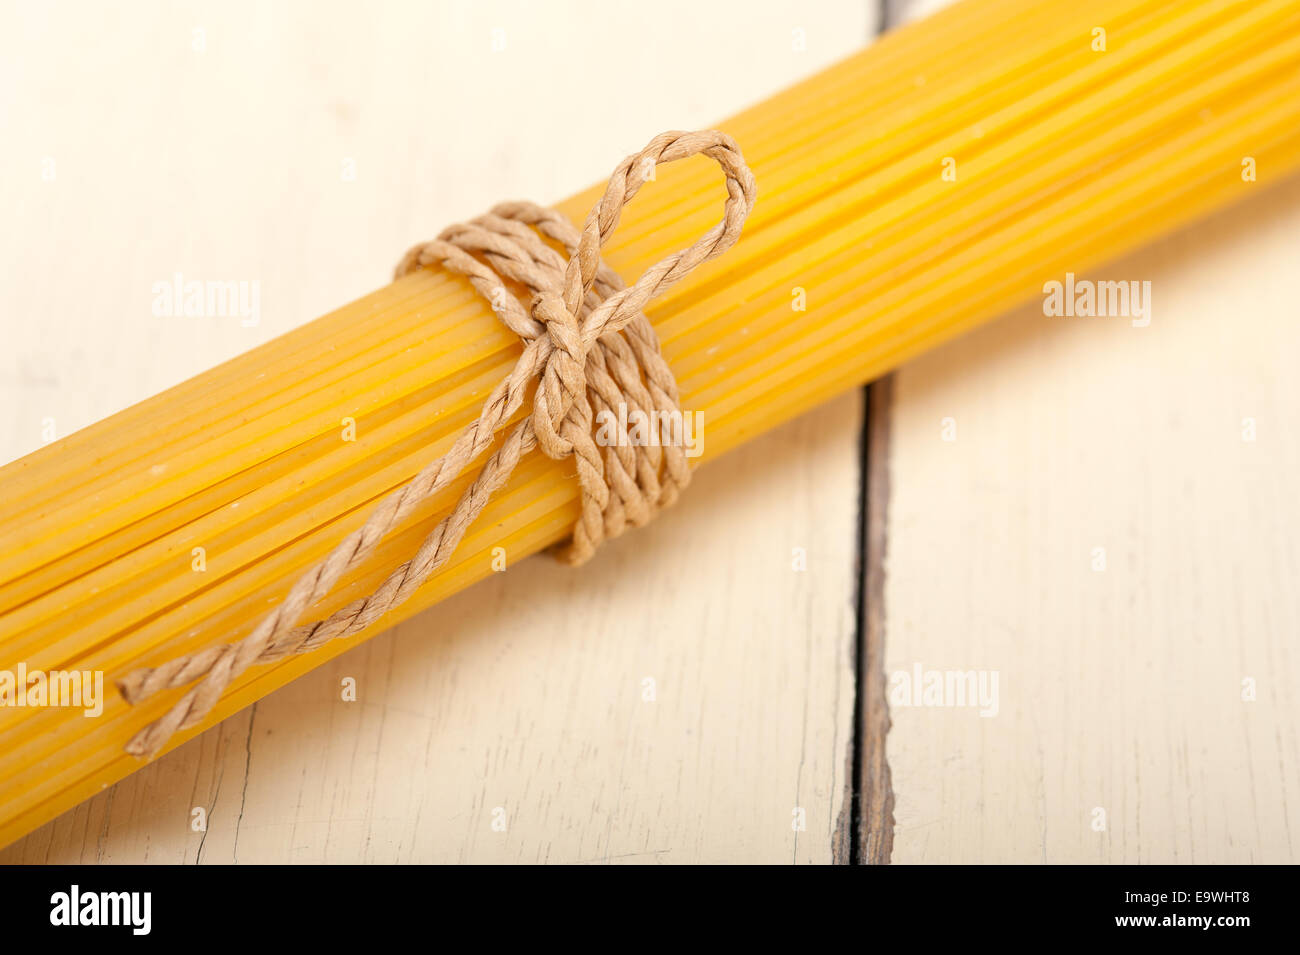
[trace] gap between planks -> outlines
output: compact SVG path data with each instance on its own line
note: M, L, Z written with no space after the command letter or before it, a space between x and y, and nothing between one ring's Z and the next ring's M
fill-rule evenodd
M885 744L890 725L883 664L885 628L884 581L890 487L889 481L890 429L894 380L892 373L863 389L864 410L860 450L858 552L858 587L856 599L855 668L855 703L851 752L844 811L848 818L841 820L834 837L833 858L837 864L889 864L894 836L894 794ZM918 17L946 3L877 0L877 30L866 38L868 44L899 24Z

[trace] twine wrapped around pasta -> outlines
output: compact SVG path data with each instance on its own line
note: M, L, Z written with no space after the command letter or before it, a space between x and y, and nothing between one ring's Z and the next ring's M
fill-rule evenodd
M378 504L364 525L349 535L320 563L301 576L283 601L242 641L206 649L128 674L116 683L124 698L133 705L161 691L197 682L163 717L141 730L126 745L127 752L149 759L177 732L201 722L231 682L250 666L317 649L330 640L355 634L404 601L448 558L493 494L505 484L521 457L536 447L555 460L574 459L581 488L581 514L559 558L576 565L590 558L602 541L648 521L674 501L691 476L682 447L617 443L600 451L591 431L595 417L622 404L633 412L680 414L678 388L642 308L662 291L735 243L755 199L755 180L734 141L722 132L665 132L615 167L604 194L578 232L560 213L525 202L504 203L470 223L449 227L435 241L413 247L397 266L396 277L435 264L464 275L525 345L513 370L488 396L477 419L462 432L450 450ZM688 248L663 258L628 288L600 259L600 249L618 225L622 209L648 179L655 166L697 154L713 158L724 171L728 195L722 220ZM373 593L312 624L296 626L300 617L368 556L417 504L447 487L494 442L497 430L519 410L535 382L533 407L489 457L473 482L412 558L395 569ZM531 293L527 308L502 281L507 279ZM564 246L567 262L542 236Z

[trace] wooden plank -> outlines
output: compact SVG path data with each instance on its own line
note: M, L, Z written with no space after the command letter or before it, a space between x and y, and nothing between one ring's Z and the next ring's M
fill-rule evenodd
M0 361L0 449L10 459L235 354L374 287L408 245L507 196L563 196L607 174L610 163L662 128L702 126L849 53L869 31L872 12L857 0L809 6L785 1L754 18L745 4L662 4L652 18L639 9L596 4L567 12L500 3L379 8L362 21L343 3L272 9L236 2L202 12L15 9L2 14L0 56L21 94L1 116L0 197L19 213L0 239L11 268L2 293L6 313L24 316ZM860 404L850 396L705 469L682 504L578 573L533 559L345 655L1 852L0 862L531 861L827 861L844 806L852 736L854 567ZM262 320L154 318L151 286L179 271L191 278L258 281ZM615 45L626 73L618 84L594 83L589 52ZM711 63L707 84L681 64ZM357 702L342 700L343 679L356 680Z
M884 611L893 726L886 743L897 803L894 862L1204 863L1297 861L1300 824L1300 658L1292 651L1300 624L1297 485L1300 481L1298 284L1294 265L1300 252L1300 182L1292 181L1200 226L1087 277L1151 282L1150 324L1137 328L1130 317L1045 317L1040 293L1022 311L904 368L896 375ZM892 696L916 669L998 674L997 714L981 719L978 707L902 705Z

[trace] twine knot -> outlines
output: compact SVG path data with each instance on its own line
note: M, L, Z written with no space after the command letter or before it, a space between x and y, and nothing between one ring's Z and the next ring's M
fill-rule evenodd
M556 555L574 565L589 559L601 542L642 524L674 502L691 477L682 446L615 442L601 450L591 430L599 414L624 406L632 413L681 415L677 385L643 309L650 300L705 261L724 253L737 239L755 198L755 181L733 139L717 131L663 133L615 168L604 194L578 231L559 212L526 202L503 203L473 221L447 228L436 240L413 247L396 267L396 278L434 264L465 276L524 345L513 371L489 394L476 421L463 431L449 451L381 501L362 525L296 581L286 598L243 640L190 653L154 667L135 670L116 682L124 698L133 705L160 691L196 682L169 711L131 738L126 751L145 758L154 756L176 731L197 725L217 702L227 686L250 666L313 650L329 641L359 632L406 599L447 560L494 492L506 483L522 455L536 448L555 460L575 459L582 508L571 537ZM713 158L724 171L728 196L722 220L689 247L663 258L629 287L600 259L600 248L618 225L622 208L647 181L654 166L697 154ZM532 389L533 410L508 432L453 508L423 542L415 555L391 573L375 591L314 624L296 625L299 618L355 567L422 501L444 489L497 440L497 432L515 415ZM567 260L546 239L565 248ZM514 290L526 292L527 308Z
M585 371L587 350L582 341L577 318L568 311L557 293L541 293L534 298L530 311L534 320L545 327L553 351L546 364L534 401L534 423L539 447L549 457L560 460L573 454L581 432L587 430L580 416L574 413L575 403L585 395L587 387Z

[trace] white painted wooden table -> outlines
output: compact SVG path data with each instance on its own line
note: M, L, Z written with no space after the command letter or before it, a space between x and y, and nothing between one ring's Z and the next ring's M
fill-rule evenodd
M681 504L577 573L533 558L318 669L3 851L0 862L794 862L893 861L1295 861L1300 814L1297 612L1297 324L1300 185L1294 184L1107 269L1104 277L1150 279L1156 292L1152 325L1139 330L1108 320L1047 319L1033 307L910 365L894 376L892 405L874 401L876 456L862 468L862 397L851 394L703 469ZM559 198L598 179L656 130L705 126L868 43L882 21L876 3L829 3L602 4L256 5L6 8L0 14L0 64L8 99L0 113L3 275L0 302L8 346L0 355L0 453L12 459L381 285L402 250L503 197ZM999 715L982 719L972 709L892 706L890 735L856 729L860 499L866 479L880 506L870 530L885 550L862 611L886 677L913 668L999 671ZM175 274L259 281L261 322L153 317L151 286ZM855 747L865 775L874 746L889 758L895 825L877 772L852 844ZM619 47L620 82L596 82L595 49ZM916 13L916 4L887 3L892 22ZM340 700L340 680L356 678L358 702ZM1243 418L1257 422L1255 441L1241 440Z

